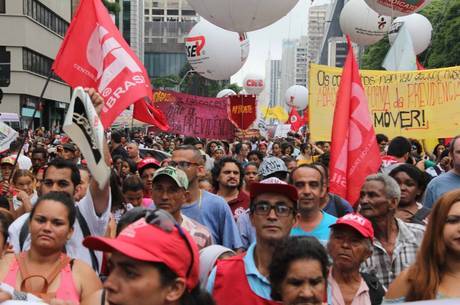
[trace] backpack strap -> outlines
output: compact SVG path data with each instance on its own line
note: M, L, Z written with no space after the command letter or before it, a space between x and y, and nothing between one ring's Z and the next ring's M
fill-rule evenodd
M424 220L431 212L431 209L424 207L423 207L420 209L412 216L411 221L413 223L425 225Z
M366 273L362 272L361 275L363 279L366 283L369 289L369 293L370 299L372 305L380 305L382 302L384 295L385 295L385 291L382 285L376 276L369 273Z
M91 233L87 223L84 217L77 206L76 209L76 217L82 231L83 235L84 238L88 236L91 236ZM88 249L90 254L91 258L92 267L96 273L99 273L99 263L95 253L93 249Z

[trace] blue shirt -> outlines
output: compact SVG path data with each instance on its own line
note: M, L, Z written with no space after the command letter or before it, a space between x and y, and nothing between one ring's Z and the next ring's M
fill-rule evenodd
M184 205L181 210L183 214L204 225L210 230L215 244L219 244L231 249L238 249L242 247L242 244L238 229L235 222L230 208L225 200L221 197L203 190L201 190L200 196L197 201L189 205Z
M268 300L272 300L270 295L271 293L271 288L270 283L267 278L262 275L258 270L255 263L254 258L254 250L257 243L253 243L248 249L246 254L243 259L245 271L249 285L252 291L258 296ZM212 294L214 286L216 274L216 267L214 267L208 279L206 290L211 294Z
M341 197L337 195L330 193L329 194L329 200L327 204L323 209L324 212L328 213L328 214L338 218L345 215L346 214L354 212L354 211L350 203ZM339 214L343 214L344 215L339 215ZM337 209L339 206L339 210Z
M321 221L311 232L307 232L297 226L292 229L290 235L293 236L311 236L315 237L324 245L326 245L329 239L330 234L330 230L329 226L336 223L337 218L333 216L323 212L321 212L323 216L322 220Z
M425 196L423 201L423 205L428 208L432 208L438 199L445 193L455 189L460 188L460 177L452 171L442 174L430 181L426 189Z
M250 245L256 241L256 236L255 229L252 224L250 218L249 214L249 210L247 210L245 214L242 214L238 217L237 222L237 226L239 230L244 249L248 249Z

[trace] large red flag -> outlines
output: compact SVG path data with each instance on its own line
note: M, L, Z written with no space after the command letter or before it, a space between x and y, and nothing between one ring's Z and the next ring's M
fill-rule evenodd
M289 114L289 118L287 122L287 124L291 124L291 130L295 132L296 132L305 124L304 119L304 118L300 116L300 115L295 107L291 107L291 110Z
M154 103L152 103L150 99L146 98L138 101L134 104L133 117L138 120L155 126L165 131L169 130L169 126L165 117L161 111Z
M103 97L105 102L101 115L101 120L104 128L108 128L121 112L127 108L133 103L151 97L152 93L149 77L144 67L125 41L113 22L101 0L82 0L69 28L53 65L52 70L71 86L94 87ZM157 119L163 124L158 127L168 126L164 116L160 115Z
M368 175L377 172L381 164L380 154L368 106L368 101L364 91L359 72L357 63L355 59L349 37L347 37L348 43L348 53L342 74L340 84L337 95L333 124L330 163L330 188L331 192L342 196L354 205L359 197L360 190L365 180Z

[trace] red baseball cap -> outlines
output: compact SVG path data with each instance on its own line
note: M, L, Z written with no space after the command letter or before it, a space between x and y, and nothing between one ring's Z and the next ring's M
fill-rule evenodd
M115 239L92 236L86 237L83 242L83 245L91 249L107 252L117 251L133 259L142 261L163 263L180 277L185 279L187 288L190 292L199 282L199 253L198 248L195 242L186 230L182 230L185 236L181 236L181 234L177 228L173 227L170 233L154 225L147 223L144 217L125 228ZM192 255L184 238L187 238L193 252L193 261L189 277L187 279L187 273L191 265Z
M373 241L374 236L374 232L373 227L370 221L361 215L357 213L349 213L338 219L335 224L330 225L329 227L335 227L339 225L345 225L351 227L360 233L363 237L368 238L372 241Z
M281 194L286 196L290 199L296 204L298 199L298 194L297 189L293 186L275 177L271 177L258 183L252 183L250 186L250 196L251 200L261 194L266 193L276 193Z
M149 157L144 159L139 162L138 161L137 167L138 171L140 171L150 167L157 169L161 167L161 163L157 160L154 158Z

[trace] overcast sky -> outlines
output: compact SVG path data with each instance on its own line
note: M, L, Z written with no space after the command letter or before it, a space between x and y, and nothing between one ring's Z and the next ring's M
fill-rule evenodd
M282 47L282 40L298 38L303 35L307 35L308 13L308 8L312 5L319 5L330 2L329 0L316 0L311 4L311 0L300 0L294 9L287 15L273 24L260 30L248 33L250 44L250 51L249 56L245 64L238 73L233 76L231 80L241 85L246 74L253 73L258 73L265 77L265 63L268 58L275 59L281 59Z

